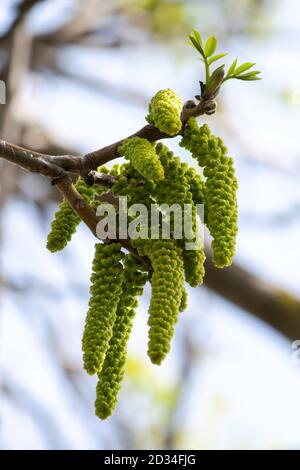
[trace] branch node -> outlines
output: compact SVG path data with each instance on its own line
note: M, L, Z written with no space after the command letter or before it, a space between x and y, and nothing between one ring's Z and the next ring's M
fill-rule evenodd
M51 185L54 186L58 183L60 182L60 180L67 178L71 180L68 174L69 173L63 172L61 172L63 173L59 175L52 178L51 181Z
M100 173L96 171L90 171L86 177L85 176L85 181L88 186L99 185L105 186L111 188L114 184L119 178L119 177L104 173Z

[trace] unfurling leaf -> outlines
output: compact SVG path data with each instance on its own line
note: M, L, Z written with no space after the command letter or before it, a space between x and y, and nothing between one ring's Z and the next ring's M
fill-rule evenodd
M218 54L212 57L208 60L208 65L210 65L214 62L226 56L228 54L226 53L222 53Z
M193 36L199 45L202 47L202 38L200 34L197 30L194 29L192 33Z
M239 79L242 80L246 80L250 81L257 80L261 80L261 78L257 76L257 75L261 73L260 71L253 71L248 73L247 73L232 77L233 78Z
M227 78L228 78L233 75L237 64L237 59L238 61L237 57L232 63L228 70L226 77Z
M192 42L189 44L196 48L201 55L204 56L204 52L202 46L202 40L201 36L199 32L195 30L193 30L191 34L189 36L190 41Z
M247 62L241 65L236 69L235 68L234 74L235 76L239 75L244 72L248 70L255 65L255 63Z
M210 36L207 40L205 45L204 52L206 57L208 57L212 56L215 51L217 47L217 38L216 40L215 36Z

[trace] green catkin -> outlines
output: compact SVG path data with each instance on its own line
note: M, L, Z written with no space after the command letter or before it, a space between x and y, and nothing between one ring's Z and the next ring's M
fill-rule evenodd
M122 288L122 295L117 310L113 333L101 372L97 375L99 379L96 390L96 398L95 405L96 415L102 419L105 419L111 415L116 405L119 391L125 370L127 344L131 331L133 321L138 303L137 298L142 294L144 286L148 278L147 274L141 270L141 266L132 255L128 255L125 260L124 267L124 278Z
M195 205L200 204L204 204L202 205L206 207L203 213L203 218L202 222L207 223L208 210L207 206L205 206L205 183L202 176L193 168L189 167L186 172L185 175L187 177L192 195L193 199Z
M175 240L140 240L135 241L141 255L147 255L150 259L154 271L151 280L152 288L152 292L149 310L149 321L148 319L149 331L148 354L153 364L160 365L170 349L170 344L174 334L174 328L178 318L179 311L182 306L182 301L184 286L184 269L181 248L177 246Z
M203 179L201 175L197 173L197 172L194 168L188 167L186 171L185 172L185 177L187 178L190 189L194 203L195 204L204 204L204 197L205 187Z
M114 164L111 170L110 171L110 175L114 176L118 176L120 173L120 165L118 164Z
M120 146L118 150L120 154L125 156L126 159L130 160L133 166L138 172L142 176L147 179L155 181L162 180L164 177L164 173L163 168L161 164L153 146L148 140L138 137L134 137L129 139L128 139Z
M99 244L95 244L95 254L92 269L89 306L84 329L82 341L83 358L84 368L90 375L101 371L101 370L113 331L116 316L116 312L121 293L121 289L123 278L123 268L120 262L124 256L121 250L121 245L116 243L110 244Z
M159 157L165 173L165 179L157 183L155 189L155 194L158 204L162 204L165 203L171 205L176 203L182 206L186 202L189 189L189 185L187 180L185 177L185 172L182 166L179 158L174 156L173 152L169 150L167 146L160 143L156 145L156 152Z
M53 253L64 249L74 234L81 220L79 216L75 213L67 201L63 200L60 204L58 209L51 224L51 229L47 238L47 249ZM86 201L89 202L93 195L93 189L87 186L83 180L79 179L75 186L77 190Z
M103 165L97 168L97 172L105 174L110 174L110 170L111 172L110 168L109 168L105 165Z
M156 127L161 131L171 136L173 136L179 133L181 129L182 125L181 119L182 101L173 90L169 89L161 90L151 99L149 105L149 113L146 118L148 122Z
M156 148L165 172L165 180L156 184L156 196L159 204L166 203L170 205L177 203L183 208L185 204L189 204L192 208L192 230L196 231L196 208L191 189L197 189L198 193L194 193L199 197L200 180L189 170L187 165L181 163L179 158L174 156L172 152L167 147L162 144L158 144ZM199 246L195 249L183 251L183 257L185 269L185 277L187 282L193 287L200 285L203 281L205 272L204 267L205 255L203 247L198 239ZM191 176L193 174L194 188L190 185ZM183 239L183 242L188 241Z
M170 207L174 204L181 206L183 216L183 212L184 204L190 202L189 186L184 174L184 169L182 166L179 158L174 156L173 152L168 149L169 148L160 143L156 147L157 153L159 156L164 169L165 177L163 181L157 183L154 189L154 196L159 205L166 204ZM175 229L174 220L174 216L172 212L170 220L165 221L170 224L170 229L172 233ZM182 216L182 230L184 227L184 219Z
M207 225L213 238L212 246L213 254L213 261L216 267L222 268L231 265L235 250L235 246L237 231L237 200L236 196L237 182L234 171L233 159L227 156L227 150L222 141L222 140L212 135L207 125L204 125L199 129L197 122L193 117L188 122L182 141L180 145L188 149L198 161L200 166L204 167L204 176L206 177L205 190L205 201L208 212L207 219Z
M113 185L113 191L116 196L127 196L128 200L128 207L134 204L143 203L147 207L148 211L148 227L152 226L151 225L151 205L155 202L152 197L152 191L155 186L154 182L150 180L142 180L139 174L132 165L131 163L127 163L121 166L121 175L117 182ZM128 217L128 222L132 221L135 217Z
M135 204L142 204L146 206L148 210L148 227L150 227L151 207L153 201L149 192L149 186L152 187L153 181L142 179L140 175L130 163L125 163L120 170L120 176L118 180L114 185L112 189L115 196L120 197L127 197L127 202L128 208ZM128 225L138 217L139 213L135 216L128 216L127 219ZM137 224L136 231L146 230L148 234L148 231L147 227L141 227L141 224Z
M183 252L183 256L186 282L192 287L196 287L202 284L204 278L205 272L204 265L205 259L205 255L204 251L202 247L198 249L190 250L186 250Z
M194 242L199 245L191 250L184 250L183 256L185 269L185 276L186 280L191 287L196 287L202 283L205 275L205 270L204 266L205 258L204 246L199 234L197 233ZM190 204L193 204L192 225L194 230L198 229L196 221L197 215L196 204L203 204L204 200L204 188L202 178L193 168L187 168L185 174L189 187L189 198Z
M179 312L181 312L185 311L188 305L188 294L185 288L184 288L182 292L182 296L180 305Z

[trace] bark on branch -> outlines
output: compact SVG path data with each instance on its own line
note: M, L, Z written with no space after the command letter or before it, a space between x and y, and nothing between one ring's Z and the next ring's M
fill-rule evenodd
M23 0L16 8L16 15L13 21L7 31L0 37L0 41L1 45L9 40L13 35L15 31L22 22L26 16L35 5L44 0Z
M207 287L220 295L234 304L251 313L287 337L292 340L300 339L300 299L285 291L259 278L235 263L229 268L223 269L218 269L214 267L211 261L211 255L209 252L205 265L206 273L204 282Z

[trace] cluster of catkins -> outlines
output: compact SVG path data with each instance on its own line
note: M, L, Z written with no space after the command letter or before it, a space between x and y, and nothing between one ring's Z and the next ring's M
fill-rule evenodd
M153 364L160 364L168 353L178 315L187 307L187 293L185 289L185 281L194 288L203 282L205 257L203 243L197 231L197 221L196 204L204 204L205 223L213 239L212 244L213 261L216 267L222 268L230 265L234 254L237 229L237 204L236 195L237 183L234 173L233 163L221 139L212 135L207 125L200 127L192 117L182 129L181 114L182 102L171 89L158 92L151 100L147 121L164 133L173 136L180 133L182 137L180 145L191 152L203 171L199 172L181 161L162 143L151 143L145 139L135 136L124 141L117 151L128 161L122 165L115 165L112 170L102 166L99 171L117 176L112 189L115 196L128 196L128 206L142 202L149 210L152 204L159 208L164 204L184 206L188 204L192 207L191 218L192 238L185 236L178 240L174 235L174 221L169 215L170 239L162 237L162 227L166 215L161 211L158 226L158 238L138 238L130 241L139 256L148 260L151 270L132 254L125 254L120 243L96 243L91 279L90 298L82 342L84 368L90 374L98 374L95 405L96 413L102 419L108 418L114 409L125 368L127 345L139 297L147 280L151 282L152 292L148 318L149 331L148 354ZM81 220L64 200L55 215L48 238L47 248L52 252L59 251L67 245ZM89 187L80 178L75 186L85 200L95 207L99 204L99 196L110 189L98 185ZM194 242L194 249L187 249L186 242Z

